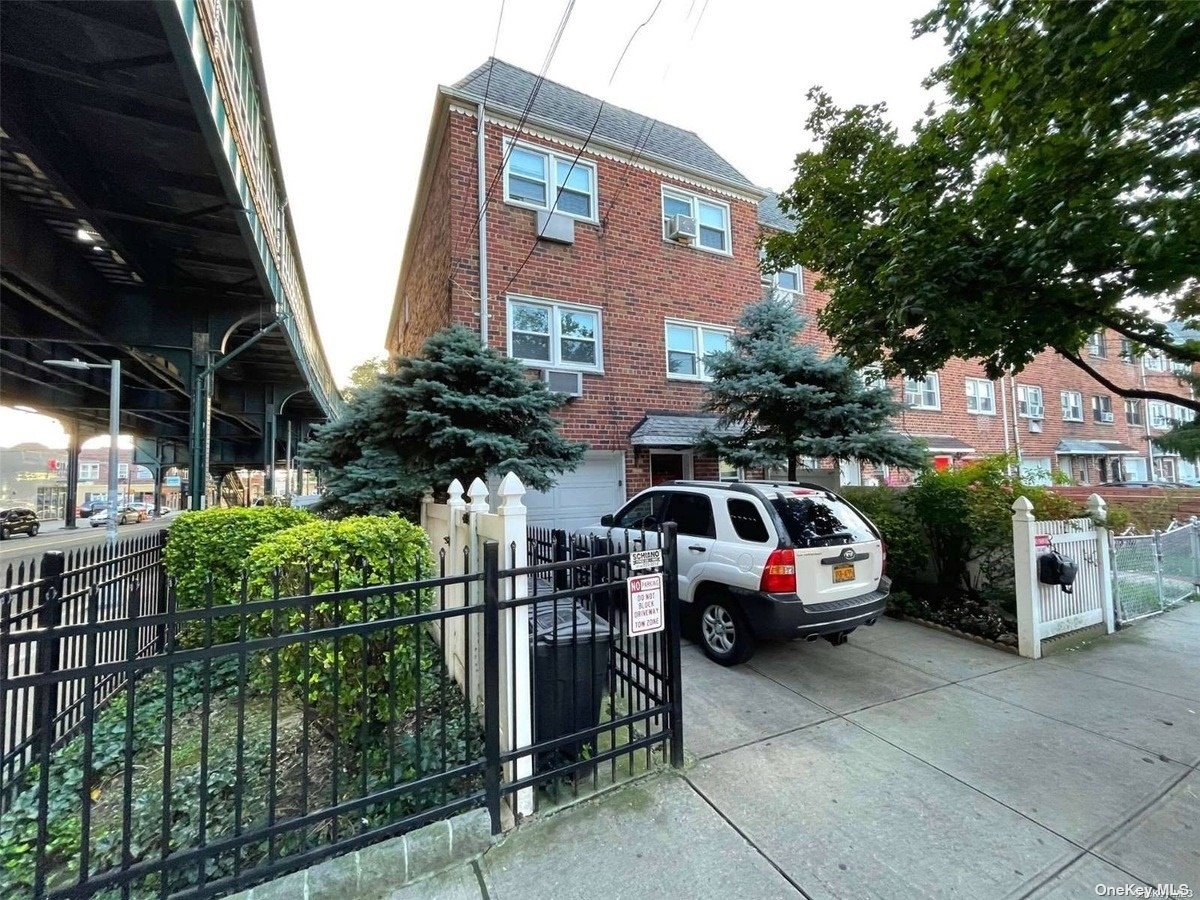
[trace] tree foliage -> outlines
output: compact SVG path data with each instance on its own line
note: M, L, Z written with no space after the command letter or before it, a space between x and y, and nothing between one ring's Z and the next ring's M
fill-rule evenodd
M347 383L343 388L343 393L346 397L350 397L375 385L379 377L386 369L386 356L376 355L366 359L352 368Z
M815 105L808 123L818 148L797 155L795 181L781 197L781 208L800 225L794 232L767 241L769 266L803 264L820 272L832 297L818 321L856 365L882 361L886 374L922 375L957 357L983 360L990 377L1021 368L1049 348L1096 376L1079 351L1090 333L1109 327L1141 347L1160 348L1175 358L1200 363L1200 341L1175 341L1162 320L1190 320L1200 308L1200 194L1200 3L1171 0L1154 3L1038 0L942 0L916 27L917 34L938 33L946 40L950 58L928 81L948 99L915 125L911 140L902 141L882 105L840 108L819 88L809 94ZM1115 394L1166 399L1199 407L1198 401L1108 384Z
M418 356L398 361L394 371L382 373L375 384L350 397L343 417L320 428L313 439L301 447L299 457L305 465L321 471L326 491L323 508L356 513L414 512L424 490L443 490L456 477L465 485L472 479L513 471L529 489L548 490L557 475L577 467L586 446L564 440L552 412L563 400L530 377L520 362L480 345L477 336L463 326L453 326L429 337Z
M822 356L814 346L798 342L803 322L790 305L766 299L746 308L728 350L715 353L705 360L713 379L706 390L705 407L719 415L718 425L704 434L701 446L733 464L746 467L769 466L787 460L790 479L795 477L797 457L853 459L920 469L928 460L922 447L891 429L891 418L900 411L886 386L868 386L843 356Z

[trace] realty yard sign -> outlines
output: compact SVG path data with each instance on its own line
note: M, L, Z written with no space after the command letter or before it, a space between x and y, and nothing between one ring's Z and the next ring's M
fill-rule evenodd
M665 627L663 574L633 575L627 579L627 586L629 603L628 636L634 636L662 631Z

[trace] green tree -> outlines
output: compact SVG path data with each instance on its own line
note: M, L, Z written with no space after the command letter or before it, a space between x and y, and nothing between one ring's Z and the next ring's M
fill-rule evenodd
M343 394L348 398L375 385L381 374L386 371L387 358L382 355L376 355L368 358L352 368L347 383L343 389Z
M844 356L822 356L815 347L797 341L804 323L790 305L766 299L745 309L728 350L714 353L705 360L713 379L706 389L705 408L719 415L718 425L702 435L701 447L740 467L760 467L787 461L789 480L795 480L797 456L845 460L854 459L915 469L928 464L925 449L891 429L891 420L901 409L885 385L869 386Z
M771 268L801 263L819 272L832 297L818 321L856 366L881 361L887 374L923 375L955 357L983 360L990 378L1021 369L1045 349L1056 351L1119 396L1158 399L1200 408L1200 401L1115 384L1094 369L1079 351L1089 334L1106 327L1129 339L1136 349L1153 348L1190 363L1200 362L1200 340L1175 340L1165 324L1169 318L1191 323L1200 307L1200 53L1200 4L1184 0L1145 3L1120 0L942 0L914 31L944 36L950 58L927 81L947 98L914 126L912 140L902 141L882 105L840 108L818 88L809 93L815 105L808 123L818 147L797 156L795 181L781 197L781 208L803 226L766 242Z
M399 360L394 370L380 374L375 384L349 397L345 416L320 428L312 440L301 447L299 457L305 465L321 471L326 491L322 507L336 512L374 514L396 511L413 515L424 490L442 490L456 477L466 486L474 478L513 471L529 489L546 490L553 484L555 475L574 469L580 462L586 446L564 440L551 413L561 402L561 397L548 391L541 382L529 378L522 363L480 345L477 336L463 326L454 326L430 336L417 357Z

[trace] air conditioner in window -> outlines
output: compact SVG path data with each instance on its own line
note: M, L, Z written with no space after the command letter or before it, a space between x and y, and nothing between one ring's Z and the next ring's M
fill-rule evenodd
M1111 412L1102 412L1101 415L1100 420L1105 423L1114 423L1114 414Z
M573 398L582 396L582 373L574 371L554 370L547 369L543 371L543 379L550 391L563 394Z
M678 214L668 218L667 234L669 239L682 242L688 242L696 240L698 234L696 221L694 217Z
M1042 433L1043 427L1043 423L1041 419L1030 419L1028 425L1028 429L1030 433Z

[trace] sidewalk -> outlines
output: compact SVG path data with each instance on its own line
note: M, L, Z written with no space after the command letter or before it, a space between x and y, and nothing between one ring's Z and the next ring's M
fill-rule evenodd
M503 900L665 897L709 898L1092 897L1098 885L1200 884L1200 603L1034 663L907 623L886 620L837 649L821 643L765 647L750 665L727 670L710 664L692 647L685 652L685 736L694 761L686 771L648 777L521 827L478 860L393 892L392 899L438 898Z

